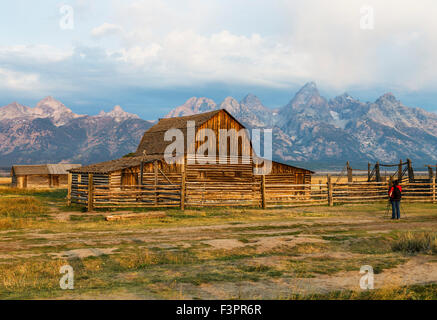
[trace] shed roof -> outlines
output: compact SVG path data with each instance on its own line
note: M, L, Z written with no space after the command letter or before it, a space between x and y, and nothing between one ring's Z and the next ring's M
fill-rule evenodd
M37 175L41 175L50 174L46 165L14 165L13 167L12 165L12 170L15 175L33 175L31 174Z
M162 157L157 156L153 156L145 155L147 156L142 156L126 157L114 160L108 161L103 162L69 170L70 172L75 173L107 173L125 169L128 168L138 166L141 164L141 160L147 163L162 159Z
M68 174L68 170L75 168L81 167L81 164L42 164L38 165L14 165L12 168L13 173L16 175L37 175L58 174Z
M81 167L81 165L79 164L47 164L47 167L50 174L68 174L68 170Z

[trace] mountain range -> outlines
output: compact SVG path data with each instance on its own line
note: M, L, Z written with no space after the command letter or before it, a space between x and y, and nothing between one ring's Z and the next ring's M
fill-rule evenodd
M286 162L323 166L343 164L349 160L363 167L369 161L374 162L378 161L394 163L401 159L410 158L417 164L434 163L437 159L437 114L428 112L422 109L407 107L391 93L384 94L374 102L362 102L346 93L329 100L321 96L314 82L309 82L302 87L286 105L278 109L267 108L255 95L249 94L239 102L230 96L219 105L207 98L191 98L184 104L171 111L166 117L181 116L219 109L226 109L248 128L273 128L273 150L274 158Z
M220 105L205 97L194 97L187 100L184 104L173 109L166 117L185 116L224 108L248 128L273 128L273 153L276 160L311 167L341 166L348 160L363 166L368 161L397 162L408 157L416 164L435 163L437 159L437 114L427 112L422 109L407 107L391 93L384 94L374 102L362 102L346 93L332 99L327 99L321 96L315 83L309 82L301 88L289 102L281 108L275 109L267 108L254 94L249 94L240 101L228 96ZM153 123L141 119L136 115L126 112L119 106L106 113L102 111L97 116L77 115L60 102L48 96L32 108L13 103L0 108L0 167L17 163L72 162L87 164L117 158L136 149L142 135Z
M34 108L26 107L15 102L0 108L0 166L9 166L13 164L50 163L66 162L86 164L108 160L120 157L135 150L144 132L151 127L152 123L141 119L136 115L125 112L120 106L115 106L113 110L106 113L102 111L98 115L92 116L75 114L63 104L52 97L47 97L40 101Z

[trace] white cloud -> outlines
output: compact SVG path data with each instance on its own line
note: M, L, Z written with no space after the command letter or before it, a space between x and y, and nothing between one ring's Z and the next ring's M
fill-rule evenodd
M69 49L57 48L56 46L52 46L41 44L39 45L20 45L4 46L0 46L0 59L4 58L25 59L29 59L34 60L37 62L58 62L66 59L72 56L73 52L73 49Z
M351 88L378 88L383 91L392 88L408 91L437 90L437 40L435 36L437 4L436 0L388 0L382 1L362 0L278 0L269 2L258 0L186 0L139 0L129 1L113 0L111 13L98 18L93 26L86 28L86 35L72 33L71 46L77 49L63 49L54 44L50 46L18 46L0 47L0 63L8 58L10 70L15 63L17 72L29 72L19 68L28 61L32 61L36 67L57 74L57 83L62 84L62 78L78 85L88 80L111 87L121 82L141 87L152 87L174 85L185 86L216 82L282 88L312 80L327 89L332 89L337 92ZM360 10L361 6L373 6L375 16L375 30L360 30ZM80 9L76 14L78 21L77 30L82 30ZM41 74L40 80L50 82L50 76ZM98 11L100 3L94 0L93 8ZM81 50L87 47L91 50Z
M417 90L419 83L422 88L430 85L437 88L437 64L431 64L430 57L437 55L437 41L434 35L437 26L437 22L434 16L437 9L437 3L431 0L415 1L407 0L363 1L339 0L326 1L308 0L300 2L290 2L286 11L290 17L290 37L295 47L301 52L307 53L313 67L309 71L313 79L335 87L360 86L397 86L410 90ZM361 30L359 26L360 20L360 8L364 5L374 7L375 30Z
M91 35L94 37L102 37L110 35L114 35L119 34L123 32L123 28L121 26L113 24L107 23L106 22L101 25L97 27L96 27L91 31Z
M40 87L39 78L39 74L30 73L18 72L2 68L0 68L0 83L2 83L2 86L12 90L16 90L21 91L29 90L29 88L35 89Z
M296 77L307 77L305 70L306 58L294 52L290 45L286 46L277 43L272 39L266 39L257 34L249 36L236 35L225 30L208 36L200 35L192 31L173 31L159 41L142 46L138 45L113 52L111 54L116 54L118 60L130 65L140 71L146 72L146 76L154 79L153 85L157 85L155 76L159 78L162 85L174 84L197 84L207 81L240 82L272 86L286 86L291 73Z
M126 64L117 67L124 75L134 70L148 72L144 79L153 78L153 85L198 83L204 81L240 82L247 84L257 84L277 87L313 80L324 86L339 90L355 87L389 86L413 90L432 87L437 88L437 65L433 62L437 52L437 41L434 36L437 25L432 8L437 9L437 3L431 0L423 0L420 6L417 1L405 0L369 1L333 0L279 1L275 2L277 16L269 18L272 22L276 19L284 23L272 34L247 33L248 27L233 23L234 29L226 29L220 26L220 19L225 25L231 19L238 21L239 15L248 21L246 15L254 15L256 10L260 11L267 5L258 1L247 2L243 1L237 5L247 4L247 12L234 12L230 1L207 1L191 0L182 5L179 1L146 0L119 4L116 10L118 14L113 19L116 24L106 23L92 30L92 36L99 37L116 34L120 39L120 47L107 49L118 61ZM375 30L360 30L360 9L363 5L373 6L375 15ZM252 28L256 29L257 21L253 20Z

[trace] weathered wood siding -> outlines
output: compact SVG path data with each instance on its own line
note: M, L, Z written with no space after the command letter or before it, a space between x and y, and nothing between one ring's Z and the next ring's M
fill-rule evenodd
M216 156L217 157L219 156L220 148L220 144L227 145L227 156L237 157L246 156L252 157L252 147L251 143L250 138L246 131L241 131L241 138L238 139L238 149L237 154L231 154L231 146L229 140L231 139L227 138L228 141L220 141L220 129L234 130L238 133L241 130L245 129L239 122L230 117L226 112L222 111L197 128L196 137L198 133L202 133L201 129L209 129L213 131L216 138L214 142L206 140L205 134L199 134L199 140L201 141L196 141L195 146L196 153L201 145L207 144L208 148L212 148L215 141Z
M51 188L49 187L58 188L66 188L68 185L68 175L32 175L34 174L26 175L18 175L18 176L14 174L12 177L12 186L19 188Z

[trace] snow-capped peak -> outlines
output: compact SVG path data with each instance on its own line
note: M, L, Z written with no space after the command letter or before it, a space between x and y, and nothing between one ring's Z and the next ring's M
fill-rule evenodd
M120 122L129 119L139 119L139 116L135 114L129 113L125 111L118 105L116 105L110 112L106 112L102 111L97 115L100 117L109 117L114 119L115 121Z

